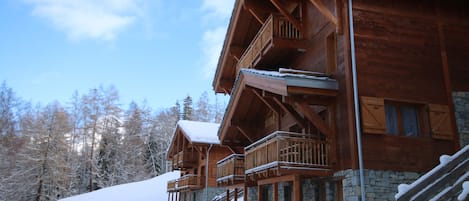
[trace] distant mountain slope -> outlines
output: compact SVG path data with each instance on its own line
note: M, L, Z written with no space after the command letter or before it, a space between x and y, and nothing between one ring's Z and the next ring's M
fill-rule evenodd
M131 183L113 186L88 193L78 195L62 199L59 201L144 201L167 200L167 194L166 190L167 188L167 181L179 178L180 174L179 171L173 171L156 177L154 178L138 182Z

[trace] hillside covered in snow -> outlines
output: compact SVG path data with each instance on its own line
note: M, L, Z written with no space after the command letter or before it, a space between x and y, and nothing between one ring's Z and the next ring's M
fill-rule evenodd
M119 185L114 186L79 195L66 198L59 200L62 201L144 201L167 200L167 194L166 190L167 186L167 181L175 179L179 177L180 175L179 171L172 171L164 174L150 179L138 182L131 183Z

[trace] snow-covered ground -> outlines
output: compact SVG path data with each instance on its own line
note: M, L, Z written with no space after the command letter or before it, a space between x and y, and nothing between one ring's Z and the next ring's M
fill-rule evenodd
M154 178L138 182L131 183L113 186L88 193L78 195L62 199L59 201L146 201L167 200L168 195L166 189L167 191L167 181L179 178L181 172L177 171L173 171L156 177Z

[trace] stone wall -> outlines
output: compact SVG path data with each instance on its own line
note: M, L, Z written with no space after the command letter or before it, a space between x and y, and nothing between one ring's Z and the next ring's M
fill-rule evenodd
M419 174L411 172L382 171L382 170L364 170L364 174L366 195L366 201L395 201L394 196L397 192L397 186L402 183L411 183L416 180L419 176ZM359 201L361 197L360 183L359 174L359 170L346 170L338 172L333 176L341 177L343 178L342 183L343 187L343 191L344 201Z
M453 101L454 105L456 122L460 139L460 143L461 147L465 147L464 146L469 144L469 92L453 92Z
M205 200L211 201L216 196L222 193L226 192L226 190L225 188L221 188L209 187L207 190L208 198L207 200L205 196L206 194L206 190L205 188L200 190L192 191L188 193L189 197L188 201L207 201Z
M248 199L246 200L251 201L257 201L258 199L258 187L256 186L252 187L248 187ZM246 196L246 192L244 195Z

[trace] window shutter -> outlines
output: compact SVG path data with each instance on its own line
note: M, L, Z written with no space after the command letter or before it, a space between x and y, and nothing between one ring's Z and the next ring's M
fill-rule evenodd
M368 133L382 134L386 133L386 126L385 113L384 100L383 98L369 97L361 97L361 112L362 126L363 132Z
M429 104L429 116L431 129L432 133L432 137L438 139L446 139L450 140L453 139L453 134L451 125L451 121L450 117L449 108L447 105Z

